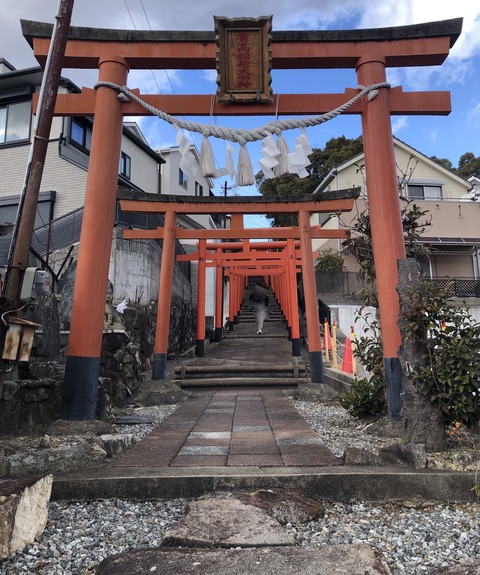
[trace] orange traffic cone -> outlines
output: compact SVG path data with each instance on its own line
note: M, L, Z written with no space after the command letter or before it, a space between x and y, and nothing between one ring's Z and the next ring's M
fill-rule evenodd
M351 341L348 337L345 343L345 347L342 365L342 371L346 373L353 374L353 359Z

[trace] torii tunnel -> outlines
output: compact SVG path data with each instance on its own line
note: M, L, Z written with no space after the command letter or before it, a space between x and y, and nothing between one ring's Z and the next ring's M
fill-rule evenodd
M98 68L100 85L97 90L84 88L81 94L58 94L55 110L57 116L94 116L94 121L83 223L80 242L70 335L65 374L62 417L75 420L94 420L103 328L103 316L114 219L123 117L151 114L138 103L119 99L116 92L104 84L128 85L128 72L132 69L216 69L216 32L193 32L110 30L72 27L64 56L64 68ZM452 110L448 91L404 93L400 86L381 90L374 99L362 98L344 113L361 114L367 187L387 387L389 417L400 417L402 375L398 353L400 334L397 324L399 304L396 288L398 281L397 261L405 257L405 250L390 115L446 115ZM316 69L355 68L359 86L369 86L386 83L386 67L441 66L461 32L462 18L409 26L362 30L316 31L271 31L271 69ZM147 103L168 114L179 116L221 116L225 115L272 116L319 115L339 107L358 92L358 87L341 94L280 94L274 94L272 102L242 104L227 102L212 103L211 95L139 95ZM42 65L46 63L53 25L22 21L23 34L31 44L38 62ZM308 251L308 239L312 234L307 216L312 210L306 205L298 210L302 259ZM175 235L175 210L166 212L165 235ZM312 318L317 301L313 283L306 304ZM164 341L156 343L159 355L164 353ZM157 370L162 371L162 356L156 358ZM166 272L162 271L161 289L165 290ZM273 212L270 204L264 214ZM315 342L313 352L320 348Z
M198 253L182 259L198 259L197 341L196 350L199 356L204 356L205 324L205 272L208 265L217 267L216 333L220 333L223 314L221 312L221 271L227 268L230 279L229 320L232 325L239 310L246 278L259 275L270 276L270 285L275 288L290 329L294 355L300 355L300 341L297 296L297 266L301 269L305 294L308 341L312 383L323 383L323 369L317 299L312 252L312 238L346 238L345 230L326 230L310 225L310 213L351 211L359 190L344 190L320 196L291 196L280 199L255 197L217 198L164 196L159 200L151 194L130 194L136 199L120 199L120 206L123 211L164 214L165 226L152 230L124 230L124 239L163 239L162 263L160 272L159 307L157 322L152 375L152 379L166 379L169 315L176 239L199 239ZM232 214L231 229L207 230L186 230L175 227L177 214ZM291 228L244 229L243 214L267 213L297 213L299 225ZM251 238L270 240L261 244L248 242ZM218 239L231 241L207 244L207 239ZM235 249L237 253L224 253L225 248L231 251Z

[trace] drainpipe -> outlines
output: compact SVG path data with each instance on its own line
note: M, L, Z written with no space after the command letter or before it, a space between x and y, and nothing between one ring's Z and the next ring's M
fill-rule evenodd
M331 182L336 176L338 172L337 168L333 167L327 175L312 193L312 195L316 195L319 194L325 190Z

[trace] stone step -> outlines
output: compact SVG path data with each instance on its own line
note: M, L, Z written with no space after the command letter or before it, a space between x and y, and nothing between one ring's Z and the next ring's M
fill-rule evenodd
M253 338L258 340L260 336L254 332L249 334L240 333L236 333L234 330L233 332L228 332L224 335L224 339L248 339ZM269 334L263 333L260 339L286 339L286 334ZM246 321L242 323L247 323Z
M252 365L240 364L238 365L188 365L175 367L175 373L176 379L184 380L194 378L204 378L207 376L215 378L224 378L229 375L236 374L263 377L270 377L274 376L293 377L297 378L305 374L306 368L304 364L294 365L290 364L270 366L272 365Z
M349 391L353 382L354 382L355 378L351 375L336 369L330 367L324 366L324 373L325 383L334 389L339 392Z
M149 573L155 571L167 575L193 573L193 566L205 566L203 570L211 575L245 574L254 575L266 575L276 573L284 575L296 575L300 573L307 575L330 575L334 573L341 575L390 575L391 571L379 551L373 546L366 544L343 544L341 545L323 545L316 548L309 548L284 546L239 549L233 552L229 549L203 549L199 548L187 549L163 548L129 550L105 559L95 570L96 575L124 575L128 573Z
M177 383L182 389L203 388L201 389L224 388L265 388L296 387L300 384L305 384L310 382L307 378L279 377L258 378L254 377L231 377L226 379L216 378L207 378L187 380L178 380Z

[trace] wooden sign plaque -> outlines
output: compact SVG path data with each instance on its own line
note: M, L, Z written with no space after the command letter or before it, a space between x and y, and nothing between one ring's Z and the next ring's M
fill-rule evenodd
M216 34L217 50L216 62L217 66L217 102L247 103L252 102L273 102L271 86L271 34L272 16L255 18L239 18L229 19L222 17L214 17Z

